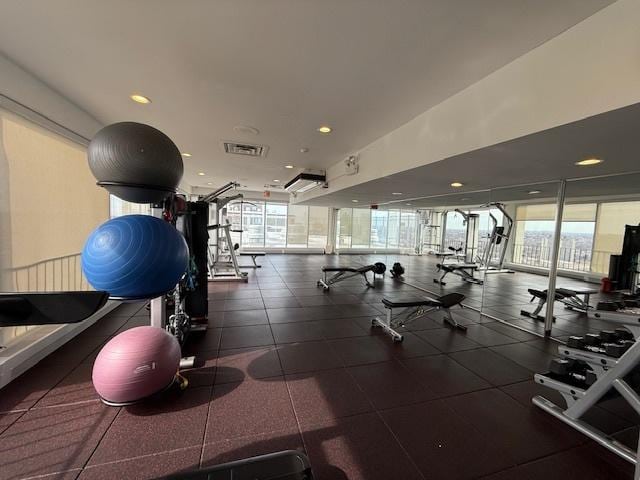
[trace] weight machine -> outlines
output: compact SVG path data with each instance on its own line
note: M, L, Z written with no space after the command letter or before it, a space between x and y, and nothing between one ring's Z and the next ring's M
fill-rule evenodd
M480 260L481 270L492 273L514 273L514 270L504 269L503 267L513 226L513 219L506 211L503 204L494 202L483 205L481 208L496 208L503 214L503 225L499 226L497 220L493 214L489 212L489 216L492 223L492 228L487 247L486 247ZM492 262L496 248L501 248L497 264L492 267Z
M169 197L163 202L152 205L152 215L167 221L183 234L188 245L190 257L187 271L171 293L152 299L150 303L151 325L165 329L175 337L182 347L192 332L205 332L208 326L207 254L206 249L208 235L207 230L208 204L199 201L195 202L186 201L185 197L180 195L174 195ZM180 368L189 368L195 365L195 356L181 358ZM173 313L167 317L168 300L173 304Z
M640 274L640 225L626 225L622 251L620 255L611 255L609 276L617 291L627 291L633 295L637 294L639 290Z
M420 224L418 230L417 253L420 254L428 253L432 254L436 254L442 251L442 237L441 233L443 218L443 212L432 210L419 210L420 218Z
M207 240L207 249L209 281L236 281L245 282L249 279L247 272L241 272L236 253L239 246L232 241L231 232L241 232L241 230L232 230L232 226L227 217L227 206L230 202L243 199L242 193L226 197L220 196L228 191L239 186L237 182L230 182L200 200L215 208L214 218L217 223L208 225L207 230L215 232L215 242L213 246Z

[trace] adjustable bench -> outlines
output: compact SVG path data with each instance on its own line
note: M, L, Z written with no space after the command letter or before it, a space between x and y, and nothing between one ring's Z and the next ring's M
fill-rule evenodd
M318 280L317 286L322 286L325 290L329 289L331 285L355 276L360 275L362 276L365 282L366 286L373 288L375 284L370 282L367 276L367 272L372 272L374 283L376 274L383 275L386 270L386 266L382 263L379 262L375 264L359 267L336 267L326 266L322 267L323 279ZM327 279L327 273L334 273L334 275Z
M479 269L479 265L472 263L455 263L449 264L441 263L437 265L437 270L444 272L439 279L434 279L434 282L443 286L447 284L443 281L447 274L451 273L459 276L466 282L482 285L483 281L475 277L473 273Z
M261 265L257 264L256 259L258 257L263 257L267 254L264 252L250 252L244 251L239 253L240 256L250 256L252 259L253 265L243 265L238 268L261 268Z
M554 301L558 301L564 304L565 308L579 312L586 313L594 307L589 305L590 295L598 292L598 289L576 289L556 288ZM532 295L531 302L537 298L538 302L536 309L532 312L521 310L521 315L540 321L544 321L544 316L538 315L548 300L548 294L547 290L528 289L528 292Z
M444 323L448 326L462 331L466 331L466 327L460 324L452 317L449 309L457 304L463 309L461 302L465 299L464 295L457 293L452 293L436 298L425 298L417 300L399 301L393 301L383 297L382 302L386 309L386 319L383 320L377 317L372 320L372 327L381 327L397 342L401 342L404 336L395 330L404 326L434 311L441 310L444 312ZM394 315L392 310L400 308L406 309L402 313Z

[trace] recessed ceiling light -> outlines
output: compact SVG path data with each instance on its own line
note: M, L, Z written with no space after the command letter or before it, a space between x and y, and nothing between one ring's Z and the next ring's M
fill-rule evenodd
M285 165L285 166L284 168L288 169L292 169L295 167L292 165Z
M357 203L360 201L356 199L353 199L352 201L353 203Z
M410 203L406 203L407 206L411 206L413 204Z
M147 104L151 103L151 101L148 97L138 94L133 94L129 96L134 101L141 104Z
M397 195L395 196L399 195L403 195L402 194L401 192L392 192L392 195Z
M603 160L602 159L594 158L590 158L575 162L575 165L582 166L590 166L599 164L603 162Z
M278 183L281 181L278 179L274 179L273 181L274 183Z
M191 157L192 155L192 154L185 152L184 152L180 154L184 157Z
M203 172L198 172L198 175L201 176L205 176L205 173Z
M309 148L305 147L299 149L300 153L305 153L309 152Z
M251 126L243 125L237 125L233 127L233 130L237 133L253 135L258 135L260 131L256 128Z
M532 190L527 192L529 193L528 194L532 195L534 194L538 194L542 192L539 190Z
M207 185L212 185L212 182L207 182Z
M458 188L463 186L464 185L460 182L453 182L449 185L451 185L451 187Z
M466 197L459 199L462 201L466 201L470 199Z
M328 126L324 125L322 125L317 129L319 133L327 134L332 132L332 128Z

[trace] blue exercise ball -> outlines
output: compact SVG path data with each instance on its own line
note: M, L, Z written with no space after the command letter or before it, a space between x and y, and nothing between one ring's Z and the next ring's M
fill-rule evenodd
M107 291L112 298L131 299L154 298L171 290L178 282L187 268L189 256L188 248L184 237L170 224L160 219L146 215L127 215L110 220L102 224L89 235L82 252L82 269L89 283L97 290Z

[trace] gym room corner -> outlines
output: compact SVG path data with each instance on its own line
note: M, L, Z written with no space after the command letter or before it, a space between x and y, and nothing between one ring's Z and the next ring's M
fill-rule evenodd
M640 0L457 0L198 1L0 0L0 480L539 480L640 480L640 134Z

